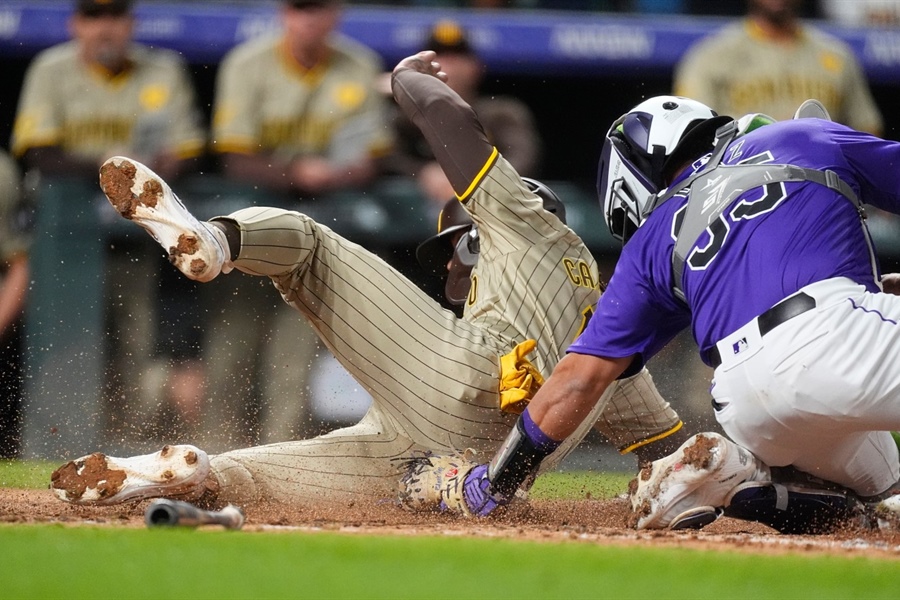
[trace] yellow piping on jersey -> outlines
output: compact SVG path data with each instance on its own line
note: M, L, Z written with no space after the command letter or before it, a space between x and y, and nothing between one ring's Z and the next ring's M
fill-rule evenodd
M471 194L480 183L486 174L496 161L499 154L495 146L494 148L493 146L491 154L482 168L462 195L457 194L457 198L460 202L464 202Z
M675 433L683 427L683 423L680 419L678 423L671 428L659 434L634 443L624 448L619 449L619 453L623 455L631 452L643 446L665 438Z

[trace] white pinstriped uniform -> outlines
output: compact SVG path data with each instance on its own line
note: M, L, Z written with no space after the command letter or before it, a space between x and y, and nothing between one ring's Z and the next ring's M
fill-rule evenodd
M499 359L528 338L538 341L530 360L546 378L580 331L599 295L599 276L595 262L578 236L542 207L542 201L529 190L511 166L495 151L462 200L480 231L481 251L463 318L457 318L378 257L301 214L274 208L248 207L224 218L235 221L241 229L241 250L234 267L246 273L271 277L287 302L303 313L335 356L373 398L372 406L359 424L308 440L292 441L232 451L212 457L212 470L220 482L219 502L247 502L263 498L288 502L394 497L399 475L399 461L416 449L443 451L472 448L487 457L497 450L516 418L499 410ZM646 371L618 387L599 424L620 448L677 427L681 421L658 394Z

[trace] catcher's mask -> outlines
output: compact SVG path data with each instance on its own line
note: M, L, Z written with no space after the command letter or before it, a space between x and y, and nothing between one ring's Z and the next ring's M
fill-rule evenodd
M478 229L458 199L451 199L445 204L438 217L438 233L425 241L417 247L416 256L419 263L430 272L440 277L446 274L445 295L450 303L457 306L465 304L471 285L471 272L477 263L480 247L480 239ZM542 199L544 209L556 215L561 221L565 222L565 206L551 189L544 184L533 179L523 178L528 189Z
M666 187L676 172L685 162L700 156L711 148L716 129L731 119L727 117L721 117L705 104L686 98L673 96L658 96L642 102L613 123L606 136L598 169L598 194L605 220L614 238L627 241L649 215L652 197Z

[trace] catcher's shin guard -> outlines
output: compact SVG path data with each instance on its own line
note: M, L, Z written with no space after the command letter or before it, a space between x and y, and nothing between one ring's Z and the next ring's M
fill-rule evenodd
M847 526L866 526L865 506L851 491L842 489L818 489L803 487L796 484L786 484L771 482L747 482L734 489L726 500L725 516L764 524L784 534L825 534Z

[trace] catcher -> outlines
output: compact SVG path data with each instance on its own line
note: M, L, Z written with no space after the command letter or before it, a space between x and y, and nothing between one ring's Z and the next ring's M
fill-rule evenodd
M101 167L101 188L121 215L144 227L168 252L171 262L189 278L206 282L233 269L270 278L287 303L306 317L329 348L374 400L361 423L316 438L235 450L211 457L194 446L167 446L155 454L120 459L97 453L71 461L53 472L51 487L62 500L80 504L106 504L158 496L215 504L247 504L264 498L283 502L364 501L394 497L407 458L430 448L445 452L468 448L487 454L497 451L511 425L589 319L602 287L596 264L581 239L561 221L562 204L546 186L522 179L489 142L472 110L448 85L430 50L400 61L392 76L393 93L402 110L421 128L458 195L440 216L438 238L423 245L418 254L425 263L449 269L446 288L450 301L464 304L462 318L458 318L377 257L298 212L254 206L208 222L197 222L160 177L136 161L115 156ZM585 427L544 463L553 467L594 425L623 452L634 451L642 462L673 452L685 437L680 419L657 391L647 370L639 369L610 389L605 411L586 414Z
M866 226L863 201L898 214L900 145L832 122L819 102L802 105L794 120L775 122L753 115L737 120L719 116L708 107L688 98L664 96L646 100L618 119L607 134L599 169L598 189L610 231L626 243L610 284L598 303L598 313L540 389L490 464L476 465L456 457L433 457L410 466L405 490L417 505L441 507L465 514L486 515L507 502L579 423L608 387L658 352L681 328L691 325L704 361L716 370L711 392L716 418L731 439L712 433L697 434L671 455L644 468L630 491L637 528L698 527L723 513L767 523L786 533L825 530L841 519L890 528L900 520L900 457L890 432L900 428L899 380L895 366L900 358L900 298L883 290L878 264Z

